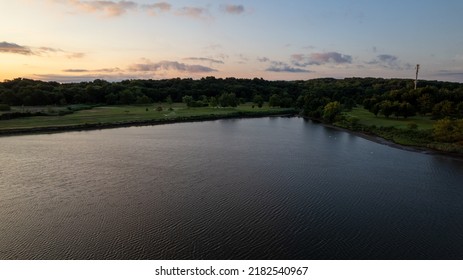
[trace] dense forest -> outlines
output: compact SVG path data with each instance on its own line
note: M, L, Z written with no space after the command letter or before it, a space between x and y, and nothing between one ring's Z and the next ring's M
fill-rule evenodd
M252 102L257 107L262 107L265 101L272 107L297 108L303 115L329 123L335 123L348 128L380 134L384 133L376 128L359 126L357 119L346 119L342 113L356 106L361 106L375 115L387 118L400 118L405 119L416 115L428 117L437 120L434 130L426 134L415 132L414 139L421 139L433 137L439 141L463 144L463 84L457 83L419 80L417 89L414 89L414 81L405 79L359 78L349 78L341 79L325 78L302 81L269 81L257 78L247 79L206 77L198 80L177 78L161 80L126 80L118 82L110 82L98 79L91 82L69 83L46 82L19 78L0 83L0 110L7 111L10 106L44 106L51 105L69 106L73 104L84 104L93 105L97 104L116 105L145 104L161 102L184 102L190 107L210 106L215 107L235 107L241 103ZM2 114L2 119L20 117L21 113Z
M315 117L322 117L324 107L331 102L339 102L345 110L357 105L362 105L376 115L408 117L417 114L432 114L435 118L450 117L462 117L463 101L463 84L446 82L430 81L420 81L418 90L413 90L413 81L402 79L356 78L337 79L327 78L304 81L269 81L257 78L251 79L221 78L207 77L198 80L188 79L144 80L126 80L119 82L109 82L97 79L91 82L70 83L64 84L18 78L0 83L0 103L12 106L32 106L55 105L84 104L106 104L110 105L143 104L166 101L168 98L174 102L183 102L185 96L191 97L190 101L197 106L204 106L216 102L224 94L232 94L241 102L253 102L260 103L264 101L270 102L271 106L296 107L303 109L309 115Z

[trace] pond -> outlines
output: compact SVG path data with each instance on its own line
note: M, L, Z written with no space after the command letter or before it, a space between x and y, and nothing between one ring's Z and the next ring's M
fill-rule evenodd
M96 131L5 137L0 138L0 259L462 259L463 252L463 160L403 150L372 142L347 132L336 130L298 118L271 117L267 118L226 120L111 129Z

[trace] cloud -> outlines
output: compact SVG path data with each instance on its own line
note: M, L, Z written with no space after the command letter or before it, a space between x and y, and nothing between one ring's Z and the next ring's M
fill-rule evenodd
M158 12L167 12L171 10L172 6L172 5L166 2L159 2L159 3L144 5L141 7L151 15L154 16L158 14Z
M271 66L266 69L265 70L265 71L270 72L280 72L299 73L311 73L312 71L300 68L291 67L291 66L283 62L273 61L272 62Z
M41 47L39 48L38 48L36 52L43 53L47 53L51 52L54 53L59 52L63 52L63 50L49 47Z
M183 59L185 60L198 61L205 62L220 64L224 64L224 62L223 61L209 58L199 57L188 57Z
M85 55L85 53L77 52L75 53L70 53L65 56L69 59L79 59L84 57Z
M111 17L120 16L130 10L138 9L138 4L132 1L86 1L72 0L68 0L68 3L72 5L78 9L84 12L93 13L102 13L106 16Z
M111 81L118 81L126 79L139 79L141 78L150 79L154 76L160 77L166 75L166 72L173 71L189 74L198 74L218 71L215 69L200 65L194 65L186 64L175 61L162 61L154 63L144 58L143 63L135 64L123 69L117 67L111 68L92 69L72 68L60 70L66 75L56 74L34 75L44 80L50 80L64 82L84 81L98 79L103 79Z
M392 55L388 54L381 54L371 61L367 62L367 64L372 65L377 65L386 68L397 70L408 70L412 68L413 66L409 63L402 63L397 56Z
M11 53L25 55L32 55L34 54L32 50L28 47L19 45L14 43L10 43L3 41L5 42L0 42L0 53Z
M396 56L385 54L381 54L383 55L378 55L377 57L381 63L386 63L390 64L397 63L398 59L398 57Z
M20 44L5 42L0 42L0 53L10 53L22 55L30 55L39 56L51 54L66 54L67 52L61 49L49 47L33 47L18 45ZM72 58L81 58L86 54L80 53L68 53L65 57Z
M93 81L96 79L102 79L108 81L118 81L132 79L148 78L152 78L152 76L133 75L129 74L119 73L121 74L95 74L75 75L45 74L33 74L30 78L43 80L44 81L54 81L62 83L75 83L85 81Z
M240 14L244 13L245 9L243 5L227 5L223 7L223 9L226 13L233 14Z
M336 52L327 52L323 53L313 53L309 55L299 54L295 54L291 55L291 61L295 66L304 67L310 65L320 65L332 63L333 64L348 64L352 63L352 56L343 54Z
M456 76L463 77L463 72L462 70L458 71L446 70L439 70L436 74L436 75L441 76Z
M308 65L310 65L310 63L309 59L306 55L302 54L294 54L290 56L291 60L291 61L294 65L304 67Z
M241 64L246 64L249 60L249 59L246 55L242 54L238 54L238 59L239 59L238 63Z
M271 60L267 57L259 57L256 59L260 62L267 62Z
M348 64L352 63L352 58L350 55L346 55L336 52L328 52L324 53L312 53L310 57L312 61L312 64L318 65L330 63L340 64L344 64L344 63Z
M216 72L217 70L212 68L200 65L191 65L182 63L175 61L160 61L162 62L153 63L149 62L141 64L135 64L129 67L129 71L140 72L148 72L169 71L175 71L191 73L197 73Z
M106 68L93 70L83 69L66 69L62 70L62 72L73 73L86 73L90 72L95 73L107 73L122 72L122 70L120 68L116 67L114 68Z
M117 67L113 67L115 68L105 68L93 70L93 72L100 72L109 73L120 72L123 70Z
M211 18L207 9L198 7L184 7L176 11L176 15L180 16L184 16L193 18L198 19L206 19Z
M91 72L89 71L91 70L83 69L66 69L62 70L62 72L77 73Z

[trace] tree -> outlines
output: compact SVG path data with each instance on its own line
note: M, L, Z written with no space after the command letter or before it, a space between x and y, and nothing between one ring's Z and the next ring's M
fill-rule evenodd
M280 97L280 107L284 108L288 108L292 107L293 103L293 100L286 92L281 99Z
M373 105L370 111L376 116L378 115L381 109L380 105L381 104L377 103Z
M126 89L121 92L120 91L119 98L119 102L122 104L131 104L135 103L136 99L136 97L134 93L130 90L128 89Z
M388 100L381 102L379 106L380 106L380 111L387 119L393 112L393 104Z
M451 116L453 113L453 102L446 100L443 101L438 103L433 106L432 113L434 118L438 118L447 117Z
M194 101L192 96L186 95L184 97L183 95L182 102L185 103L186 103L187 107L192 107Z
M277 94L272 94L274 95L270 96L269 101L269 106L272 107L276 107L280 106L280 101L281 103L280 96Z
M259 107L260 108L262 108L263 104L264 104L264 100L262 96L260 95L255 95L253 99L253 103Z
M218 97L214 96L213 95L210 99L209 105L212 107L218 107L219 102Z
M422 115L433 112L432 111L433 105L432 100L430 94L424 94L417 98L417 100L419 112Z
M399 114L405 118L415 115L415 108L408 102L401 102L399 106Z
M323 110L323 117L326 121L331 122L333 122L337 116L341 113L342 109L342 106L340 102L336 101L332 102L330 102L326 105L325 106Z
M168 96L167 97L165 101L166 101L166 102L169 106L169 108L172 108L173 101L170 95Z
M238 100L235 94L236 93L228 93L224 92L219 98L218 100L221 107L237 107L238 103Z
M118 100L118 96L115 94L114 93L110 93L105 96L105 100L106 104L113 105L117 104Z
M135 103L138 104L147 104L152 103L152 99L148 97L145 95L140 95L142 96L138 96Z

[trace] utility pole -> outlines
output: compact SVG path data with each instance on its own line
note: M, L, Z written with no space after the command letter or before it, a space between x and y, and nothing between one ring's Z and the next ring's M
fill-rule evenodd
M414 86L415 91L417 88L418 79L418 75L420 67L420 64L417 64L416 67L416 76Z

